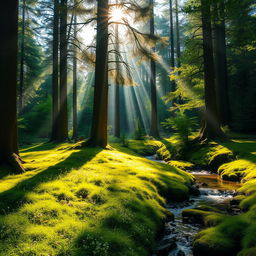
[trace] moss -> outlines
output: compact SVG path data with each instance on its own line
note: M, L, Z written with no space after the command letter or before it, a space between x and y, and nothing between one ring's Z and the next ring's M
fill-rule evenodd
M148 156L156 154L157 150L162 146L161 142L152 140L129 140L128 143L128 148L132 149L134 151L139 154L144 156Z
M195 256L217 256L215 255L222 256L232 256L236 255L235 244L233 240L226 236L222 236L224 235L215 230L215 228L210 228L208 229L203 231L198 234L193 244L193 252Z
M211 170L216 171L218 170L218 167L224 163L229 162L233 159L233 154L231 150L230 150L226 147L221 145L216 142L210 142L210 143L203 145L195 145L193 149L189 151L186 158L191 162L197 165L202 166L206 166L210 168Z
M176 161L172 160L168 162L168 164L177 168L184 170L184 171L193 169L194 168L194 164L189 162L181 161Z
M75 149L73 144L42 144L23 149L21 155L26 162L25 166L34 169L21 175L6 175L0 181L0 202L1 206L0 227L0 255L10 256L15 255L19 256L30 255L40 256L47 255L87 255L100 256L109 255L144 256L148 255L153 246L156 235L166 218L172 219L173 215L167 212L164 206L166 201L164 197L168 195L168 200L181 200L189 197L189 187L193 180L193 176L177 168L148 160L139 156L130 150L122 147L118 144L114 144L111 150L94 149L90 148Z
M242 252L239 252L238 256L255 256L256 254L256 247L254 247L252 248L247 249L240 251Z
M191 223L204 224L204 218L208 213L209 212L197 209L185 209L187 210L183 210L182 215L183 221L187 223Z

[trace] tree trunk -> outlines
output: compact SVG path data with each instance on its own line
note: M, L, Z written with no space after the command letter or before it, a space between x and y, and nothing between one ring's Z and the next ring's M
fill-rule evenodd
M173 71L175 67L175 56L174 39L174 30L173 13L173 1L171 0L169 0L170 8L169 7L170 11L170 46L171 50L170 55L171 55L170 57L171 71ZM171 91L175 91L176 88L175 83L173 80L171 83Z
M9 1L5 1L1 4L0 27L1 40L0 41L0 75L1 79L0 84L0 111L1 115L0 136L0 163L7 164L11 166L13 170L20 173L26 171L22 165L22 162L18 154L17 127L17 64L18 42L18 0L9 0Z
M203 41L203 48L204 70L205 94L205 112L203 124L200 134L199 138L200 140L211 139L218 137L223 137L223 134L220 128L220 124L218 119L217 110L216 97L215 84L214 80L215 80L214 68L213 47L211 21L211 16L210 5L207 1L201 0L202 21Z
M108 30L108 13L109 7L108 0L98 0L97 26L96 47L96 55L95 78L94 97L92 126L90 138L87 144L91 146L97 146L105 148L108 142L107 139L108 102L108 37L109 39Z
M218 116L221 125L228 125L230 120L229 98L228 93L228 83L227 68L226 45L226 41L224 9L224 3L215 3L215 19L213 27L214 51L215 61L216 83L217 106L218 110Z
M59 139L59 134L58 130L59 126L59 108L60 104L59 99L59 0L54 0L54 10L53 31L53 52L52 56L53 60L52 73L52 129L51 140L54 141L58 141Z
M64 141L68 140L68 123L67 102L67 49L68 45L67 34L67 0L61 0L60 11L60 101L59 122L59 133L58 138L59 136L59 141Z
M72 138L73 140L77 140L78 138L78 127L77 108L77 49L75 45L74 44L74 48L73 65L73 134ZM74 40L76 43L77 35L77 27L76 22L77 24L77 17L75 13L74 20L74 24L75 22L74 29ZM76 0L75 0L75 4L76 4Z
M20 68L19 85L19 99L18 106L19 112L21 115L23 108L23 101L24 83L24 61L25 43L25 0L23 0L22 11L22 23L21 40L21 44L20 49L21 53L20 60Z
M114 136L118 138L120 138L120 99L120 86L118 83L118 79L116 79L115 90L115 98L114 115L114 119L115 117L114 124ZM119 44L119 33L118 24L115 24L115 29L116 47L116 52L117 52L115 56L116 56L116 72L121 72L120 69L119 58L118 54L120 53ZM116 1L116 5L118 2L119 1ZM118 75L117 76L118 78Z
M156 80L156 64L154 60L151 60L150 67L150 77L151 97L151 117L150 132L150 136L151 136L158 138L159 136L158 127L158 123L157 104L157 99ZM150 0L151 9L150 28L150 34L154 35L155 31L154 26L154 0ZM155 49L152 50L155 51Z
M177 67L180 67L181 65L180 59L181 55L180 44L180 30L179 25L180 27L179 20L179 9L178 0L175 0L176 17L176 47L177 63Z

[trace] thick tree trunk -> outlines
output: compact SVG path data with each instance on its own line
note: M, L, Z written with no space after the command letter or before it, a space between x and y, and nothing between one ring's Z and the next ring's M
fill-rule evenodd
M74 48L73 65L73 134L72 138L73 140L77 140L78 138L78 127L77 108L77 49L75 45L74 44ZM74 26L74 40L76 43L77 35L77 27L76 22L77 24L77 17L75 13L74 21L75 25ZM76 1L75 2L76 4Z
M108 30L108 13L109 7L108 0L99 0L98 3L97 26L96 47L96 55L95 78L94 97L93 112L93 116L91 134L90 138L87 144L91 146L97 146L105 148L108 142L107 137L108 103L108 37L109 39Z
M151 60L150 67L150 77L151 97L151 117L150 132L150 136L157 137L155 138L159 137L158 126L158 122L157 103L157 99L156 80L156 64L154 60ZM150 28L150 34L154 35L155 31L154 26L154 0L150 0L151 9ZM152 50L155 51L155 49Z
M223 134L220 128L220 123L218 119L217 110L216 97L215 84L214 80L215 80L214 68L213 47L211 21L211 16L210 5L207 1L201 0L202 21L203 39L203 48L204 70L205 92L205 112L203 124L200 134L200 140L211 139L218 137L223 137Z
M214 51L215 61L216 83L217 106L218 110L218 116L221 125L228 125L230 120L229 98L228 93L228 83L227 68L226 45L225 21L224 12L224 3L215 4L215 19L213 27Z
M59 134L58 130L59 124L59 108L60 104L59 99L59 0L54 0L54 10L53 31L53 54L52 52L53 63L52 70L53 68L52 75L52 129L51 140L53 141L57 141L59 140L58 136Z
M20 58L20 67L19 84L19 96L18 109L20 114L22 113L23 107L23 101L24 83L24 62L25 44L25 4L26 4L25 0L23 0L22 11L22 23L21 40L21 44L20 49L21 53Z
M61 0L60 11L60 101L59 122L59 128L58 126L59 133L58 138L59 136L59 141L64 141L68 140L68 123L67 102L67 51L68 47L67 32L67 0Z
M1 76L0 85L0 111L1 115L0 136L0 163L7 164L11 166L13 170L20 173L25 171L22 165L22 162L18 154L17 127L17 63L18 41L18 0L10 0L1 3L0 28L1 39L0 42L0 78Z
M180 67L181 65L180 59L181 55L180 44L180 32L179 15L179 9L178 0L175 0L175 5L176 13L175 11L176 17L176 49L177 63L177 67Z

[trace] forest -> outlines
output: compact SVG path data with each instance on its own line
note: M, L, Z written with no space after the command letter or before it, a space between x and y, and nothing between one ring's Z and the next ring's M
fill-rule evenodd
M0 256L256 256L256 32L256 0L48 0L2 0L0 12L0 229Z

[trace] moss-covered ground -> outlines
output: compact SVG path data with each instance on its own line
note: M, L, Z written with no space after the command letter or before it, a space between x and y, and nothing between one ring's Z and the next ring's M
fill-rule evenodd
M212 142L196 150L192 150L189 155L189 160L193 161L197 164L205 165L210 167L213 162L217 172L223 180L241 181L242 185L238 190L238 194L235 199L244 213L238 216L223 216L219 218L213 214L210 217L206 214L205 222L209 222L209 218L217 219L218 221L211 222L213 227L206 229L199 233L194 242L194 255L199 256L207 255L210 256L220 255L218 256L232 256L236 255L243 256L251 256L256 255L256 178L256 141L245 139L232 139L234 140L218 141Z
M116 144L109 150L87 148L73 149L71 144L63 144L59 145L50 143L30 146L22 149L21 156L26 161L25 167L31 170L21 175L10 175L7 170L1 169L0 190L0 255L11 256L46 256L56 255L63 256L67 255L106 256L147 256L154 246L156 236L167 214L164 207L165 199L181 201L189 197L188 187L192 181L192 176L177 168L147 160L133 152Z
M174 151L175 144L172 139L162 140L155 151L162 159L169 160L169 163L181 169L187 169L193 167L193 165L205 167L219 174L221 178L225 180L238 181L242 183L241 187L237 190L238 195L234 198L242 209L243 213L238 216L232 216L215 213L211 210L204 210L192 209L184 211L183 216L211 227L206 229L198 234L194 242L194 254L197 256L236 256L256 256L256 139L248 139L248 136L238 136L241 138L219 141L215 141L205 144L193 144L181 158L189 162L171 160ZM154 142L146 142L137 141L127 146L134 149L139 146L141 151L148 143L156 143Z

